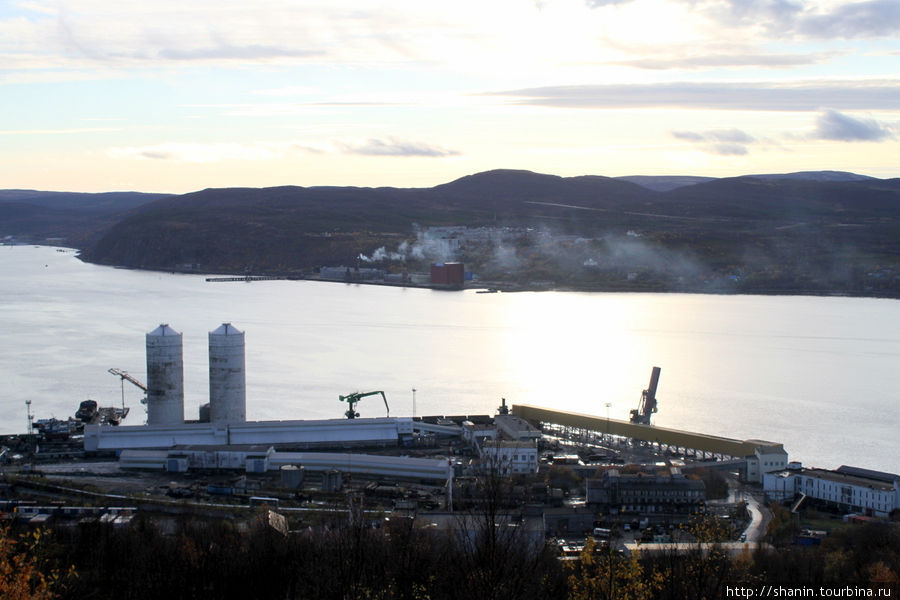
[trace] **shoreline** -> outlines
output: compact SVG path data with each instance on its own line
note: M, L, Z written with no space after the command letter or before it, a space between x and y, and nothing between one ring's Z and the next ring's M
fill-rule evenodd
M797 288L787 289L760 288L756 289L713 289L701 287L689 287L677 288L649 285L585 285L557 284L553 282L522 282L503 280L482 280L466 282L462 287L452 287L444 285L410 281L396 282L362 279L349 281L336 279L322 279L308 271L302 272L259 271L251 274L225 271L214 271L147 268L101 263L85 260L78 248L37 243L26 243L10 244L6 243L2 245L44 247L74 252L77 259L87 264L118 269L185 275L203 276L210 282L224 282L249 283L256 280L312 281L353 285L369 285L434 290L439 291L494 290L505 293L526 292L566 292L619 294L624 293L647 294L690 294L724 296L777 296L857 298L900 300L900 292L875 293L868 291L834 289L830 290Z

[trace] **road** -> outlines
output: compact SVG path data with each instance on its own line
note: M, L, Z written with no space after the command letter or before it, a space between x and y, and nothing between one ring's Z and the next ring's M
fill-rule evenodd
M751 521L743 533L746 542L762 542L767 530L768 526L772 519L772 514L770 510L762 504L759 500L753 493L743 489L740 493L740 499L747 503L747 509L751 516Z

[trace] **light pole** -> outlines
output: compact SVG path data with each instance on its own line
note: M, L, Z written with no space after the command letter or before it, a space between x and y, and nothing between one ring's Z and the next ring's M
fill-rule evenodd
M609 442L610 438L610 418L609 413L611 405L611 402L606 402L605 405L607 413L607 433L606 431L607 438L607 442Z
M416 415L416 388L412 387L413 403L413 415L411 416L415 417Z

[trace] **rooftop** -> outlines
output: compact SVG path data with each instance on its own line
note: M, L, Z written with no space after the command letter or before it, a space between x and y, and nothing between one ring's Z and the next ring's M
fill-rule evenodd
M795 474L804 475L840 484L850 485L884 491L894 491L893 484L874 478L852 475L836 471L816 468L804 468L799 470L794 469L778 471L770 474L779 477L788 477Z
M843 465L835 471L843 474L877 480L889 483L900 480L900 475L896 474L871 470L857 467Z

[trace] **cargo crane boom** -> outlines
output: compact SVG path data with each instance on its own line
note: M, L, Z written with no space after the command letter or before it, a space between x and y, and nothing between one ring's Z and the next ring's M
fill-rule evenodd
M122 370L115 368L109 368L108 372L121 378L122 388L122 406L124 411L125 406L124 399L124 381L128 381L140 389L146 394L148 392L148 388L143 383L136 379L128 373Z
M349 419L353 419L361 416L355 410L355 406L358 401L365 397L375 395L382 395L387 412L387 416L389 417L389 408L384 391L373 391L363 393L357 392L346 395L340 395L338 400L349 403L348 409L345 413L345 416Z
M661 368L653 366L651 374L650 383L647 389L643 390L639 409L631 409L631 414L630 423L650 425L651 415L658 411L656 395Z

